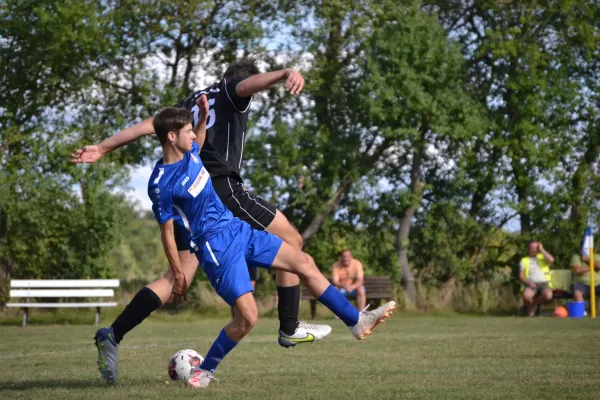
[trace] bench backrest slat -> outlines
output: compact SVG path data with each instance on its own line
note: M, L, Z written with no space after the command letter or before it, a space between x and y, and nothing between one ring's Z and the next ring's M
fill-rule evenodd
M391 296L391 280L389 276L365 276L364 279L364 285L366 289L367 293L367 298L387 298ZM302 287L301 296L303 300L313 298L313 297L304 285Z
M114 289L69 289L57 290L53 289L43 290L15 289L17 290L10 290L10 296L15 298L20 297L114 297Z
M15 288L114 288L119 287L119 279L108 279L88 280L82 279L80 280L11 280L10 288Z

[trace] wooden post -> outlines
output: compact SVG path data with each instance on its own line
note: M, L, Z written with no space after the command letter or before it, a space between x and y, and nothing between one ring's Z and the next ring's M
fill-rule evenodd
M100 321L100 306L96 307L96 311L95 324L96 326L99 325ZM98 301L101 302L102 300L102 298L99 298Z
M22 326L25 327L27 326L28 320L29 309L30 308L26 307L22 310L24 311L23 317L23 321ZM26 302L29 303L30 301L29 297L28 299L27 297Z
M310 300L311 316L313 320L316 319L316 309L317 301L316 299L312 299Z

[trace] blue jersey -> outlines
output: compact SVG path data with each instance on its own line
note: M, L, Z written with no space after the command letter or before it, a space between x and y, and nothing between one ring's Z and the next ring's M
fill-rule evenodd
M185 227L190 233L192 241L191 248L197 248L194 243L202 241L223 230L233 220L233 215L223 204L213 188L209 174L199 157L199 146L194 141L191 151L184 154L183 159L176 163L165 165L162 159L156 164L150 178L148 186L148 194L153 204L152 208L156 219L161 225L172 219L176 225Z

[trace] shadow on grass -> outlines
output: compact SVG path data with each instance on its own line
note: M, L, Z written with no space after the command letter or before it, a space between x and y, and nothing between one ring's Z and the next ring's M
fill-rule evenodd
M8 382L0 382L0 394L4 391L15 391L38 389L55 389L59 388L66 389L82 389L100 387L106 388L110 386L103 382L98 380L91 381L88 379L82 379L78 380L72 379L53 379L41 380L38 379L34 380L27 380Z

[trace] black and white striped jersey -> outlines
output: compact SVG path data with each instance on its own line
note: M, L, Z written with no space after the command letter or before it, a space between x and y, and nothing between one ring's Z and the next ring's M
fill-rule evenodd
M244 143L249 109L252 98L246 98L238 96L235 89L238 83L246 78L235 77L228 80L224 79L204 89L197 91L175 106L188 109L194 115L194 126L197 122L199 110L195 100L203 94L207 95L209 106L209 116L207 122L207 129L206 138L200 154L203 163L211 175L229 173L241 181L240 169L243 158Z

